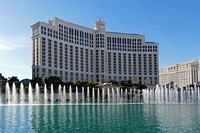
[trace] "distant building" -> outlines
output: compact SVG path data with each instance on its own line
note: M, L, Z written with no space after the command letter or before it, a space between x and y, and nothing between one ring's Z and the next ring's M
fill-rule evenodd
M32 77L43 77L50 75L59 76L63 82L72 81L93 81L102 82L107 81L114 80L119 82L123 80L130 80L135 83L150 84L158 84L158 43L150 42L145 42L145 35L123 33L107 32L105 29L105 23L100 20L94 23L94 29L92 29L65 21L58 18L54 18L47 23L43 22L38 22L31 26L32 30L32 46L33 50L32 61Z
M179 64L169 66L164 68L160 68L159 71L159 77L160 85L164 85L169 83L172 82L173 82L180 87L187 86L198 82L200 77L199 76L199 63L196 61L190 61L190 62Z

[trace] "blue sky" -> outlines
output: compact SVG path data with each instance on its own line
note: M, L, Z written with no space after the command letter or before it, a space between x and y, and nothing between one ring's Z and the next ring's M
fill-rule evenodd
M144 34L147 41L159 42L159 63L160 67L164 67L170 65L199 59L200 43L200 1L198 0L142 0L1 0L0 9L0 71L6 78L17 75L20 80L24 78L31 78L32 49L31 32L30 26L38 21L42 21L46 22L53 17L58 17L64 20L88 27L93 28L93 23L100 18L106 23L106 31Z

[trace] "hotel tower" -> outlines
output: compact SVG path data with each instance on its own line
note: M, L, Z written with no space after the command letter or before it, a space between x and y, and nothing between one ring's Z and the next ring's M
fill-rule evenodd
M130 34L124 33L110 32L106 31L105 27L105 23L100 19L94 23L94 29L89 28L65 21L55 17L47 23L43 22L38 22L31 26L32 30L32 77L41 77L43 78L47 76L52 75L60 77L62 81L66 82L71 81L92 81L103 82L113 80L119 81L126 80L130 80L135 83L150 84L158 84L158 43L150 42L145 42L145 36L138 34Z

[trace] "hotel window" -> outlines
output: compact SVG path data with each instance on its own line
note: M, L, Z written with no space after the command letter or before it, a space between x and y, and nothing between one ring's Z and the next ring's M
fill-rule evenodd
M42 73L45 73L45 68L42 68Z
M63 66L63 51L62 53L63 49L62 43L60 43L60 51L59 49L60 53L60 67L62 70Z
M122 79L121 75L120 77L119 75L119 81L123 80Z
M131 75L131 54L128 54L128 67L129 75Z
M41 34L46 35L46 27L42 26L41 27Z
M126 53L124 53L123 56L123 61L124 71L124 75L128 74L126 72L127 69L126 68L127 65L126 60Z
M68 67L68 46L69 45L65 44L65 59L64 57L65 61L65 68L67 71Z
M111 69L112 71L111 66L111 52L108 52L108 73L111 74Z
M54 74L58 75L57 74L57 70L54 70Z
M81 73L81 81L84 81L84 75L85 74Z
M104 73L104 52L105 51L101 50L101 72Z
M121 74L121 68L122 70L121 66L122 62L121 64L121 53L118 53L118 66L119 64L118 69L119 70L118 73Z
M73 70L73 56L74 58L73 50L73 46L70 46L70 70Z
M144 75L147 75L147 65L146 54L143 54L143 58L144 68Z
M149 75L152 75L152 56L153 55L149 54Z
M136 65L137 63L136 58L136 54L133 54L133 63L134 75L137 75L137 69Z
M68 72L65 72L65 76L68 77Z
M101 79L103 83L104 81L104 75L101 75Z
M115 75L116 73L117 70L116 69L116 53L113 53L113 70Z
M81 71L84 71L83 67L84 69L84 55L83 57L84 53L83 48L81 48L80 51L80 61Z
M73 72L70 72L70 81L73 81Z
M93 73L93 50L90 50L90 72Z
M139 67L138 65L139 69L139 75L142 75L142 67L141 63L142 65L141 58L141 54L138 54L138 61Z
M89 81L89 76L90 75L86 74L86 81Z
M54 41L54 67L57 68L57 43L58 42Z
M60 71L60 76L63 76L63 71Z
M51 69L48 69L48 73L50 76L51 72Z
M79 58L78 54L79 56L78 47L76 45L75 50L75 68L77 72L79 68Z
M43 36L42 38L42 44L45 44L45 40L46 40Z
M94 75L90 75L91 81L94 81L93 76Z

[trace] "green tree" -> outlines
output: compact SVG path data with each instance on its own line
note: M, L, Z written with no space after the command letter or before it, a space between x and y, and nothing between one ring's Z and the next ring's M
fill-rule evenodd
M46 76L44 80L47 85L47 86L50 91L50 87L52 83L53 84L54 90L57 91L58 91L58 87L59 85L63 85L63 83L59 77L55 76L47 76L47 78Z
M127 86L130 87L134 86L133 85L131 80L128 80L127 82Z
M86 81L84 81L80 82L82 81L77 81L75 84L76 87L78 87L78 91L81 92L82 91L82 87L86 88L88 86L88 82ZM75 90L74 89L74 91L75 91Z
M75 86L80 87L81 87L81 83L78 79L78 81L76 81Z
M132 85L135 86L136 89L141 89L139 90L147 88L147 86L143 84L136 83Z
M71 81L69 81L63 84L69 89L66 89L67 93L69 90L70 85L72 88L72 92L75 92L75 87L76 85Z
M40 77L35 77L30 81L32 86L34 86L36 85L37 82L39 86L43 86L44 84L44 82L42 78Z
M130 87L134 86L133 85L131 80L125 81L126 80L122 80L120 84L122 86L125 88Z
M73 87L76 85L71 81L67 82L64 84L66 87L72 86Z
M7 82L7 78L5 78L0 72L0 92L3 92L1 91L5 92L5 87Z
M119 82L114 80L112 80L110 81L108 82L111 83L114 85L119 85Z
M16 86L18 89L20 87L20 83L19 79L15 76L11 76L13 77L9 77L8 80L9 85L11 88L14 82Z
M97 82L91 81L93 82L89 82L88 85L90 88L96 87L98 84Z
M89 82L85 81L82 81L80 84L81 87L87 87Z
M143 84L139 84L137 87L137 89L141 89L139 90L147 88L147 86Z

